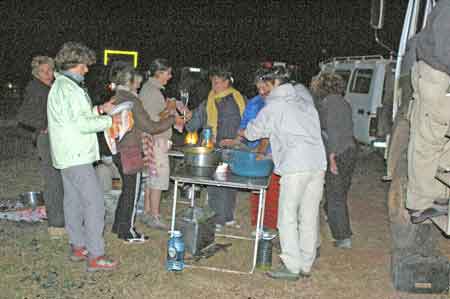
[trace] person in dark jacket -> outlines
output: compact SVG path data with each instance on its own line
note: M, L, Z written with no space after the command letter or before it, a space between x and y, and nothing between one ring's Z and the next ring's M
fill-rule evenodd
M347 195L351 185L352 175L355 167L357 150L353 135L353 129L352 110L350 105L343 97L345 90L345 82L341 76L333 73L322 73L319 77L314 79L313 88L313 92L319 97L319 112L323 137L327 153L328 162L328 166L325 178L325 196L326 198L325 209L328 218L328 222L332 235L335 240L335 246L339 248L351 248L351 237L352 233L351 229L349 213L347 203Z
M450 115L450 98L446 96L450 81L450 0L440 0L430 14L426 26L418 35L416 39L416 52L417 60L413 66L411 79L414 92L409 118L410 122L410 133L408 149L408 181L406 207L410 210L412 223L419 223L431 217L448 214L449 188L434 178L439 165L450 166L450 144L448 134Z
M170 116L157 122L153 121L145 110L140 99L139 100L137 92L142 82L142 76L131 66L125 66L116 72L112 81L116 84L115 103L118 104L129 101L134 104L132 110L134 125L133 129L125 135L118 144L118 153L113 156L113 160L118 169L122 179L122 190L115 213L115 217L112 231L117 234L119 238L129 242L141 242L145 241L145 237L135 231L134 225L136 212L136 206L141 190L141 173L133 174L124 174L120 154L123 149L130 146L139 145L142 149L142 133L156 134L169 130L172 125L176 123L180 125L184 124L182 116Z
M47 129L47 100L50 89L54 79L54 63L52 58L45 56L37 56L32 59L31 65L33 78L26 87L24 97L24 101L19 111L17 118L20 127L30 132L35 140L38 152L40 163L40 172L44 182L44 194L45 204L48 221L48 233L52 238L56 238L64 234L63 188L61 175L59 170L55 169L52 165L49 140Z

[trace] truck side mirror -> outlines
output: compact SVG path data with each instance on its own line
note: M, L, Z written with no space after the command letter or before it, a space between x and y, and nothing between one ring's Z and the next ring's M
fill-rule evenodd
M372 28L377 29L382 29L384 24L384 0L372 0L371 3L371 14L370 23Z

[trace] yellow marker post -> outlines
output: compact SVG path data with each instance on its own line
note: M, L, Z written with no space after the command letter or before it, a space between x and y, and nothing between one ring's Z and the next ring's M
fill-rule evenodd
M133 56L133 66L136 68L138 64L138 52L136 51L129 51L117 50L105 49L104 52L104 64L105 66L108 65L108 59L110 55L126 55Z

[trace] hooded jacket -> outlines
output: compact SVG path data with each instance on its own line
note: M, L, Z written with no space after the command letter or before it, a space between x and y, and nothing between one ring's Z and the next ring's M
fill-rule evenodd
M301 172L322 171L326 170L327 163L324 145L322 141L320 124L317 111L311 99L306 99L301 96L300 90L295 88L292 84L286 83L273 89L266 100L266 105L258 114L256 118L249 123L245 132L245 137L250 140L254 140L262 138L269 138L272 149L272 153L275 166L275 173L282 175Z

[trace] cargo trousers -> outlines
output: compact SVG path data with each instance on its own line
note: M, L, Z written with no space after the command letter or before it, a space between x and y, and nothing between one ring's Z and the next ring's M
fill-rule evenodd
M409 118L410 122L410 136L408 150L408 181L406 207L409 209L422 210L429 208L436 201L444 202L448 201L448 188L442 183L435 179L435 175L439 165L450 167L450 139L445 136L449 127L450 121L450 97L446 97L446 91L450 83L450 76L443 72L434 69L423 61L417 61L413 67L412 72L412 84L414 92Z
M89 164L69 167L61 170L64 189L64 204L65 228L68 234L70 245L77 247L85 247L89 253L89 257L93 258L104 255L104 241L103 236L105 211L103 190L102 186L93 166Z
M282 251L280 257L288 270L294 273L305 272L310 272L317 253L317 246L319 243L319 208L323 193L325 171L313 171L282 175L280 181L280 192L278 212L278 226L280 238L281 250Z

